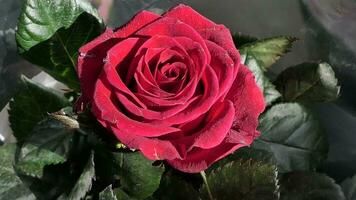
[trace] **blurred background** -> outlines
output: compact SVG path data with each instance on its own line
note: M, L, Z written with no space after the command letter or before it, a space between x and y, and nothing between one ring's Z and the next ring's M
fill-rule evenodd
M128 21L137 11L144 9L158 13L162 13L172 6L181 3L188 4L207 17L230 28L231 32L263 38L284 35L297 36L299 40L291 51L277 63L273 66L269 74L272 79L285 68L307 61L327 61L333 66L342 87L340 99L335 102L318 104L313 108L318 116L328 136L330 146L328 160L324 168L325 172L338 181L356 173L356 0L266 0L91 0L98 9L108 26L117 27ZM8 123L7 104L17 89L19 76L23 74L37 81L60 90L65 88L50 77L19 57L17 53L14 34L15 34L17 19L20 11L22 0L0 0L0 117L0 140L12 141L11 130Z

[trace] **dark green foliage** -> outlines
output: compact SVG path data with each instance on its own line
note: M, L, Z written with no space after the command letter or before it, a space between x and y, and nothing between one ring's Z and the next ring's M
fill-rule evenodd
M163 175L159 188L154 194L154 199L161 200L179 200L183 199L188 200L195 200L199 199L199 192L193 186L193 185L177 175L173 173L169 172L168 172Z
M119 163L118 174L120 178L121 189L127 193L131 197L138 199L144 199L152 195L155 190L159 187L161 176L164 170L164 166L153 166L151 161L146 159L141 153L137 152L130 153L115 153L115 158Z
M238 49L243 48L243 46L248 44L251 43L258 41L258 39L254 37L246 35L238 34L236 34L232 36L236 47Z
M36 199L25 183L18 177L16 172L13 167L14 161L14 157L16 148L16 144L8 144L0 147L0 200L16 200L25 199L32 200Z
M10 103L9 118L10 124L11 122L11 127L18 142L22 143L31 133L35 125L47 117L49 113L57 111L64 107L69 105L68 100L64 96L52 89L43 86L30 80L23 76L21 79L22 83L21 88Z
M313 116L304 106L296 103L289 103L285 104L278 104L269 109L261 118L259 129L261 131L261 135L253 144L253 148L262 149L273 153L281 172L287 172L297 170L314 170L325 160L327 153L327 143L325 135L321 132L318 121Z
M18 29L16 33L16 39L20 53L29 61L39 66L45 71L56 79L62 82L74 90L79 90L79 84L75 69L77 64L78 50L82 45L93 39L101 33L103 29L101 21L95 9L85 0L73 0L69 1L65 0L54 1L40 0L25 0L23 9L18 22Z
M259 87L262 91L267 105L270 105L275 101L281 97L281 95L275 88L275 87L268 78L263 71L262 68L254 57L249 55L242 55L248 57L245 57L244 64L251 70L255 77L256 82Z
M325 63L306 63L295 66L288 68L279 75L275 83L278 89L282 95L284 101L293 102L297 101L300 102L318 102L331 101L336 99L339 95L340 90L340 86L338 86L338 81L335 76L334 72L329 64Z
M345 179L341 184L341 186L347 200L356 200L356 176L353 176L353 177Z
M296 38L292 37L284 36L280 36L282 37L276 37L259 40L255 42L244 45L240 50L241 54L244 55L249 56L253 56L255 60L256 58L257 63L261 68L263 71L267 71L271 65L275 63L280 57L286 53L291 49L292 45L296 40Z
M229 163L215 170L208 175L207 179L213 198L221 200L241 199L248 200L258 200L262 199L267 200L277 200L279 195L278 188L277 170L275 165L260 162L252 159L248 160L241 159ZM209 198L206 186L204 185L201 192L201 198L204 200L208 200Z
M337 185L333 179L325 175L311 172L294 172L288 173L283 175L280 180L281 186L281 200L345 200L345 197L339 185Z

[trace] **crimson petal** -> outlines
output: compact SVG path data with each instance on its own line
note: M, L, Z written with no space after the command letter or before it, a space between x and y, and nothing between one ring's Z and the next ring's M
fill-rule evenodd
M113 102L111 98L112 94L111 89L100 80L98 80L95 88L94 95L94 99L92 109L92 111L97 118L97 119L109 122L118 129L122 131L130 133L130 134L143 136L154 137L160 136L174 132L180 131L180 129L162 125L163 126L155 126L151 124L137 121L131 119L121 112L121 111Z
M185 159L181 159L167 160L168 163L173 167L181 171L189 173L197 173L202 171L208 168L210 165L224 157L230 154L236 150L246 145L242 144L234 144L223 142L223 143L216 147L209 149L203 149L197 148L193 150L186 155Z
M256 137L259 134L255 132L258 125L258 119L259 115L263 112L265 108L265 104L263 95L260 89L256 84L254 76L250 70L245 66L241 65L240 70L226 98L230 100L234 103L235 111L236 111L235 116L233 127L237 132L232 132L229 137L235 137L235 139L232 138L232 140L236 141L236 134L243 134L247 136L251 135Z
M87 103L91 101L94 89L95 82L99 75L101 71L104 64L103 60L106 56L106 52L117 43L117 42L130 35L139 29L161 17L151 12L146 11L142 11L137 14L126 24L114 33L112 29L108 29L102 34L95 39L81 47L79 50L80 53L78 59L78 74L81 85L82 95L82 102Z
M135 149L139 149L145 156L146 157L151 160L182 159L182 156L181 156L176 148L171 142L167 141L163 141L156 138L148 138L140 136L135 135L130 132L115 127L111 127L111 129L118 139L123 143L130 148Z

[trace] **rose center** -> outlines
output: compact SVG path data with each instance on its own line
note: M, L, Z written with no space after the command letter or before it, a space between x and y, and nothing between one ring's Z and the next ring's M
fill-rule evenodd
M186 68L184 63L180 62L174 62L176 63L169 64L165 64L160 70L161 74L162 74L168 79L172 79L172 78L176 79L177 78L181 78L184 74L186 72Z
M175 62L173 63L169 63L163 64L163 66L159 68L157 73L156 74L156 81L159 87L163 90L174 93L178 91L183 87L184 83L184 79L186 78L187 74L187 70L186 65L182 62Z

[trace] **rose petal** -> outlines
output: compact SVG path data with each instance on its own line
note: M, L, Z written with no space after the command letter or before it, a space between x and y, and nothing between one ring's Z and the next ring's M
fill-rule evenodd
M163 15L163 18L168 17L177 19L194 28L203 38L214 42L228 51L231 55L231 56L235 63L239 63L239 56L236 56L236 49L232 39L230 31L223 25L219 25L213 22L200 14L190 7L182 4L181 4L173 8Z
M215 43L219 46L226 50L231 58L235 64L234 69L234 80L238 72L241 61L240 55L238 50L237 50L233 41L232 36L229 30L223 25L217 25L216 27L209 29L204 29L200 31L200 34L203 35L205 39Z
M255 130L256 131L246 132L242 130L241 129L237 131L238 130L230 129L230 130L226 138L226 142L231 143L239 144L243 144L247 146L251 145L255 138L257 138L260 134L259 132Z
M129 38L117 44L113 47L107 52L107 61L105 65L104 64L104 69L103 74L99 77L102 79L106 79L115 89L128 95L138 104L142 107L146 107L132 92L124 83L118 73L118 71L122 73L127 70L127 62L131 61L133 56L141 45L145 39L139 38Z
M91 100L93 94L95 82L98 77L103 66L104 65L103 60L106 56L106 52L112 47L119 41L136 31L142 27L154 21L160 17L160 16L150 12L146 11L142 11L136 15L125 25L119 30L114 33L111 29L108 29L102 34L97 38L88 43L80 48L79 51L80 53L78 59L78 75L80 80L82 93L82 101L86 103Z
M163 15L164 17L168 17L177 19L187 24L192 27L196 30L198 31L201 29L213 28L216 24L210 20L200 14L190 7L186 5L182 4L179 5L171 9L164 14Z
M125 38L132 35L132 34L140 29L145 26L151 23L160 18L161 18L161 16L156 14L149 11L143 10L135 15L128 23L123 25L124 26L119 27L114 31L115 33L115 37L121 38Z
M194 66L189 66L192 67L193 67L195 75L198 79L200 79L202 74L205 70L207 63L208 65L208 60L206 55L205 55L203 47L199 44L200 43L195 42L189 38L183 37L175 37L175 39L178 43L182 45L189 55L190 58L193 62ZM210 50L209 52L209 58L210 56Z
M211 55L211 60L210 64L211 66L214 70L218 77L219 81L219 86L220 90L219 93L219 97L225 95L228 91L232 85L234 78L235 65L234 63L228 54L226 50L214 43L209 41L206 41L206 43Z
M181 62L176 62L171 64L167 64L161 68L162 72L170 74L174 72L174 76L168 77L164 75L161 74L163 73L158 73L157 80L157 81L159 85L163 90L168 91L174 93L179 93L182 89L184 85L186 82L188 70L185 64Z
M167 12L164 16L169 17L175 18L189 25L195 29L204 39L211 41L215 43L226 50L231 58L235 62L233 77L235 78L238 71L238 67L240 63L240 56L236 48L231 35L230 31L225 26L216 24L208 19L201 15L190 7L185 5L180 5Z
M224 102L217 102L209 111L204 128L196 134L196 137L193 146L198 147L203 149L207 149L215 147L223 141L231 127L234 118L235 110L231 101L226 101Z
M139 99L147 105L151 105L156 107L159 106L173 106L186 103L190 99L191 99L195 91L196 86L198 81L198 77L192 77L187 84L180 92L175 95L167 97L161 96L155 98L152 94L142 93L134 93ZM142 54L144 50L152 48L174 48L174 50L179 51L183 57L189 57L189 54L185 50L185 48L181 45L173 38L166 36L159 35L155 35L146 41L140 48L136 54L136 56ZM133 75L137 69L137 65L132 65L129 70L128 75L129 76ZM194 45L193 43L194 48L201 49L200 44L198 48L196 41ZM201 53L199 56L203 56L202 60L205 60L206 56L205 58Z
M234 130L229 131L228 135L225 139L219 146L209 149L196 148L186 154L186 158L183 160L177 159L168 161L173 167L184 172L193 173L199 172L206 169L213 163L238 149L239 148L251 144L254 138L258 136L258 131L256 131L258 123L258 116L264 110L265 106L263 95L255 82L252 72L242 65L240 68L238 75L226 97L226 99L230 99L234 104L236 115L234 121Z
M145 65L144 61L144 58L143 56L137 65L137 68L135 74L134 73L135 84L137 89L137 93L141 94L145 94L149 96L160 98L162 97L171 96L172 94L165 91L160 88L155 82L155 80L153 84L152 81L154 80L149 80L149 76L145 76L142 71L143 71L143 68L148 68L143 66Z
M197 173L207 169L210 165L224 157L230 154L236 150L246 145L241 144L234 144L223 142L223 143L216 147L209 149L204 149L196 148L189 152L183 160L181 159L167 160L168 163L173 167L181 171L188 173Z
M238 75L226 97L234 103L235 111L236 111L235 116L233 128L238 132L243 132L255 135L257 134L255 132L258 125L258 118L265 108L265 104L263 95L260 89L257 85L254 76L250 70L245 66L241 65Z
M235 111L233 103L230 101L226 101L222 102L216 102L209 111L205 118L204 122L200 122L205 125L198 131L189 136L187 135L177 140L173 140L174 144L184 144L188 152L194 147L198 147L204 149L209 149L219 145L226 137L230 130L234 119Z
M97 118L110 123L118 129L129 133L135 135L151 137L155 137L160 136L174 132L180 131L180 129L162 125L161 126L153 125L148 123L144 123L131 119L121 112L121 111L113 102L112 97L111 99L112 93L112 88L107 88L110 87L107 83L105 84L102 80L98 80L95 88L94 95L94 99L92 109L92 111Z
M197 99L197 97L194 97L191 99L185 104L174 106L170 108L168 108L162 111L159 111L151 110L147 108L142 108L138 106L131 101L124 95L120 93L119 93L115 95L121 103L126 106L127 111L136 116L140 117L144 120L163 120L174 115L179 112L185 109L189 104Z
M104 64L103 60L106 56L107 51L119 41L119 39L112 39L112 35L113 33L111 29L107 29L104 33L94 40L80 48L80 54L78 58L78 75L80 80L81 86L82 96L84 103L86 103L91 100L93 94L95 82L97 79L102 69Z
M187 37L200 44L203 49L205 54L207 57L207 61L210 62L210 55L205 43L203 39L199 33L191 27L188 25L176 19L167 17L163 17L142 28L142 29L135 33L135 35L144 36L148 36L152 37L156 35L163 35L171 37Z
M200 14L190 7L186 5L181 4L173 8L163 15L163 17L169 17L177 19L192 27L205 39L209 40L226 49L235 63L238 64L240 63L240 57L233 42L233 40L230 32L225 26L217 24L208 19Z
M111 129L118 139L124 144L130 148L135 149L139 149L145 156L147 158L151 160L155 160L178 159L182 159L182 157L179 153L175 146L172 145L171 142L167 141L163 141L155 138L148 138L140 136L138 136L124 130L113 127L111 127Z
M135 93L135 94L140 100L141 101L145 103L148 107L164 107L180 105L185 104L189 99L185 100L187 99L168 100L163 98L153 97L153 96L141 93Z
M188 54L185 50L183 46L182 46L178 43L173 38L165 36L159 35L155 35L148 39L147 39L145 43L141 45L134 57L136 58L133 61L130 65L128 72L126 76L126 84L128 84L134 75L137 69L137 66L143 56L147 53L149 58L152 58L152 53L157 53L156 48L163 49L172 49L180 53L180 55L186 58L190 58ZM158 61L159 63L159 58Z
M170 17L175 18L189 25L195 29L204 39L211 41L215 43L226 50L231 58L235 64L234 66L233 79L234 80L238 72L239 66L241 61L239 53L234 44L230 31L225 26L216 24L200 14L188 6L182 4L175 7L164 14L164 17ZM221 98L224 99L224 94Z
M180 124L185 123L191 121L195 119L204 113L206 113L211 107L215 102L217 98L219 89L218 82L218 80L215 73L212 68L209 66L207 66L205 72L202 77L202 81L204 89L204 92L202 96L198 96L198 99L190 104L186 109L174 116L165 120L161 121L155 121L151 123L156 123L161 124L159 123L170 124Z

